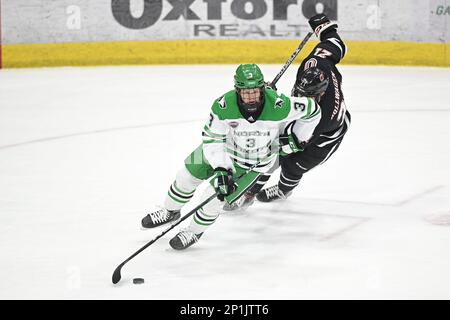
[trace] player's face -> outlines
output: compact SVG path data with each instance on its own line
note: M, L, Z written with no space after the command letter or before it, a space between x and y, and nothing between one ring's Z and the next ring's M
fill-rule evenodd
M261 90L258 88L252 88L250 89L242 89L240 90L240 94L242 101L246 104L255 104L260 102L261 96Z

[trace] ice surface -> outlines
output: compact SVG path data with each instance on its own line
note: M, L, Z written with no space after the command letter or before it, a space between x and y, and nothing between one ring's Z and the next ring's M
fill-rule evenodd
M168 187L186 155L200 143L202 126L213 100L233 87L232 77L236 66L212 66L168 66L18 70L0 70L0 245L0 299L375 299L450 299L450 226L433 225L428 218L450 213L450 69L382 67L342 67L346 103L352 114L352 125L339 151L325 164L308 173L289 201L273 204L256 204L245 213L222 215L196 245L183 252L174 252L167 244L174 230L123 267L121 283L114 287L110 276L117 265L163 230L140 230L140 221L146 212L162 202ZM297 67L292 65L278 84L280 91L289 93ZM268 80L277 74L281 66L261 65ZM145 284L138 286L131 284L134 277L145 277Z

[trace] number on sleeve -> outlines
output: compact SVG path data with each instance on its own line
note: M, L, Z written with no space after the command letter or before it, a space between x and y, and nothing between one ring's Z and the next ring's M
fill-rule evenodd
M314 55L318 56L318 57L326 59L328 57L332 56L332 53L325 49L321 48L317 48L315 51Z
M304 111L306 107L306 105L302 103L298 102L294 102L294 109L297 111Z

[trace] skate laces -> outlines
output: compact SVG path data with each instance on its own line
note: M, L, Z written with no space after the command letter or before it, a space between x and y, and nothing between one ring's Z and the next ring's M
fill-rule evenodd
M177 235L177 236L180 240L182 242L183 246L186 246L191 243L194 242L194 243L198 241L198 236L193 232L187 229L182 229Z
M162 208L155 212L149 214L150 218L152 219L153 223L161 223L166 221L169 215L168 211L166 209Z
M278 187L278 185L275 185L271 187L266 189L265 191L268 199L275 198L279 197L279 198L283 199L287 199L286 198L284 194Z

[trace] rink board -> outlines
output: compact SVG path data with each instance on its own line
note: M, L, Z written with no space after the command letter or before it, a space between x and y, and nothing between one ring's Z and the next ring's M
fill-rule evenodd
M94 1L74 0L68 1L0 0L0 67L11 68L25 67L170 64L234 64L246 62L283 64L310 30L308 19L315 14L324 12L332 21L337 21L339 33L350 49L343 64L387 65L450 66L450 2L441 0L408 0L386 1L360 0L293 0L287 1L265 0L225 0L221 1L181 0L100 0ZM299 58L310 52L317 38L313 36Z
M62 66L128 65L165 64L236 64L249 62L256 63L284 63L299 44L299 40L177 40L179 41L133 42L68 43L42 44L19 44L3 46L3 68ZM346 64L377 65L405 65L428 66L450 66L450 45L446 43L428 43L377 41L373 42L347 41L348 53L342 63ZM311 41L303 50L298 59L304 58L318 41Z

